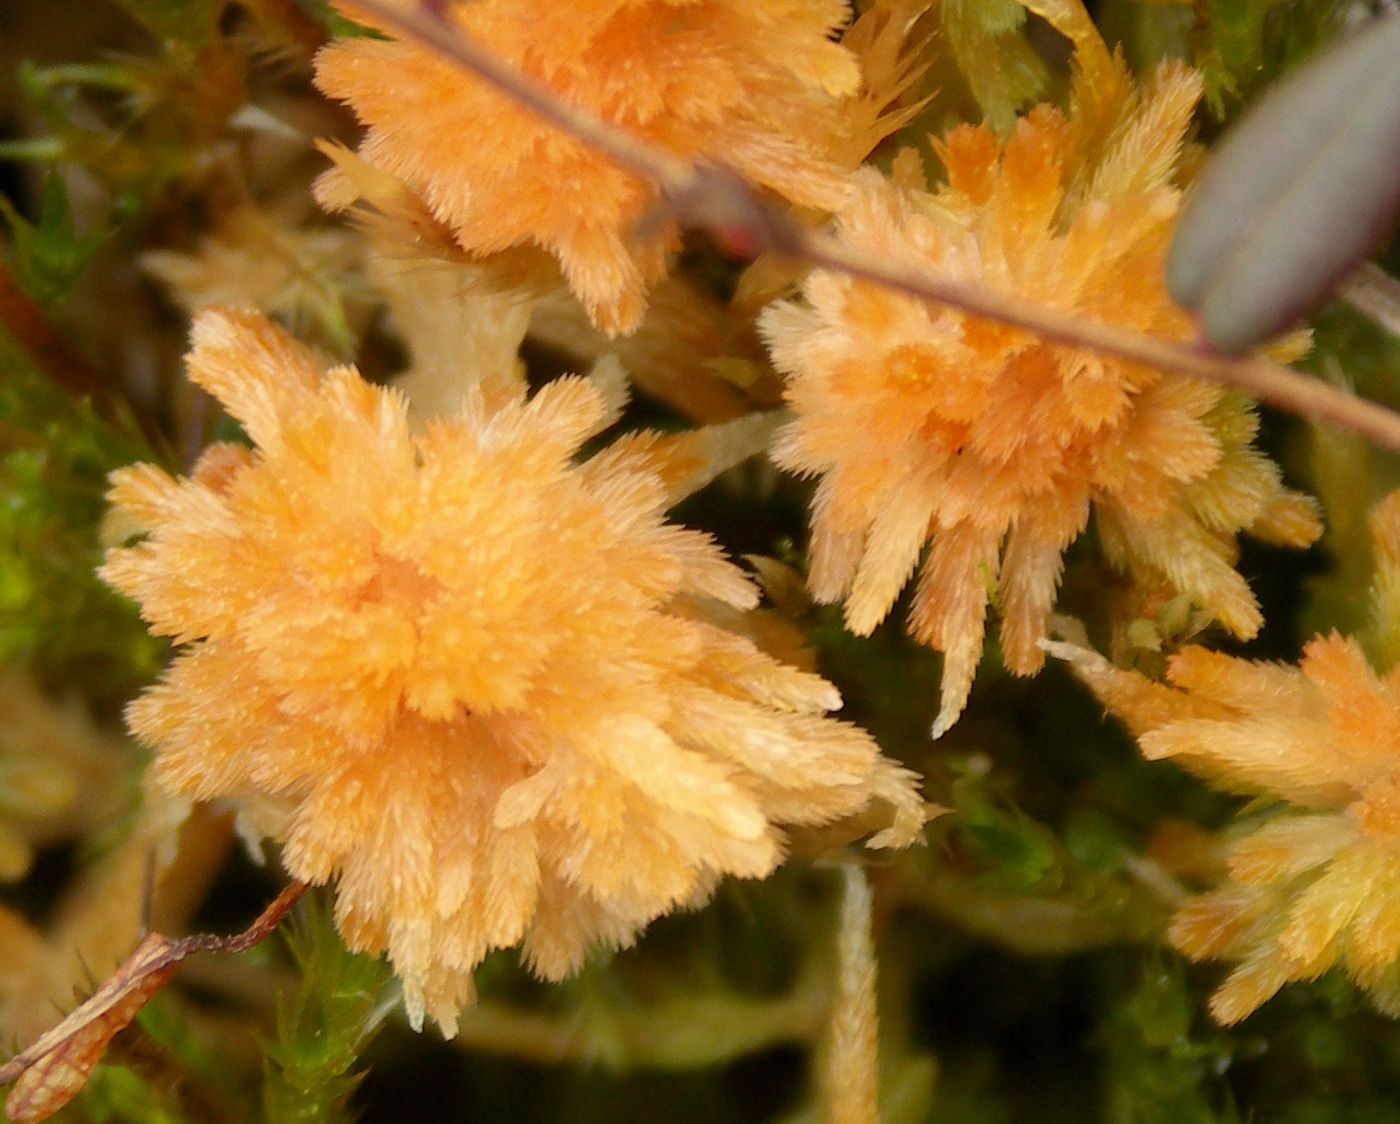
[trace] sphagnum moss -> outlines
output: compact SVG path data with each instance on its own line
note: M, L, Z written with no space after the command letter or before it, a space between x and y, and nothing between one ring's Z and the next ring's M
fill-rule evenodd
M36 126L0 152L58 161L46 192L6 178L9 268L0 278L0 642L30 719L66 715L91 736L74 762L0 738L0 833L17 878L0 913L0 1028L31 1043L90 959L97 994L148 918L154 934L230 930L285 873L326 886L293 945L186 965L72 1110L91 1119L388 1119L427 1102L453 1117L764 1120L797 1110L834 1120L1381 1118L1400 1087L1396 1000L1391 808L1394 501L1381 506L1373 550L1358 524L1392 481L1382 460L1343 440L1318 444L1318 507L1283 483L1294 434L1203 376L1194 322L1164 297L1159 267L1218 121L1327 37L1336 5L1300 0L1285 11L1111 0L1089 13L1075 0L932 6L922 0L674 0L594 4L121 2L129 27L77 6L57 48L27 0L8 8L0 50L74 63L20 72ZM613 128L648 149L657 168L729 169L748 182L721 243L778 247L741 273L679 224L716 207L594 147ZM1012 301L1016 329L848 275L861 262ZM1388 344L1324 331L1314 368L1388 396ZM15 1108L75 1093L82 1042L54 1047ZM497 89L413 32L414 21L496 52L509 80ZM92 575L105 548L104 577L131 596L176 654L119 731L115 706L151 680L165 650ZM1290 559L1319 532L1357 555L1311 586ZM1108 329L1137 331L1163 369L1087 346ZM743 536L758 583L691 521ZM547 111L552 97L597 119L589 141ZM428 1014L463 1033L451 1047L406 1029ZM234 822L266 868L227 859ZM128 1007L165 979L166 964L122 994ZM679 511L680 496L760 452ZM1322 634L1300 652L1288 639L1304 620ZM1190 970L1171 945L1231 968ZM358 367L336 367L304 345L318 341ZM1102 709L1133 725L1149 762ZM543 115L511 100L533 83ZM1099 693L1079 690L1048 644Z

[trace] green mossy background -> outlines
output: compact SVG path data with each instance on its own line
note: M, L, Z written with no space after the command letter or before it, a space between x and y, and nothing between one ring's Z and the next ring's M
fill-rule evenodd
M804 629L853 718L926 778L929 797L953 809L929 827L927 847L870 863L878 900L883 1116L894 1124L1060 1122L1375 1124L1400 1120L1400 1025L1379 1015L1338 975L1287 989L1235 1030L1214 1027L1203 1006L1222 968L1190 965L1163 945L1170 905L1148 857L1171 823L1199 848L1241 808L1171 765L1143 762L1129 739L1062 667L1025 681L1006 676L991 644L965 718L938 744L928 742L939 660L888 624L866 640L846 635L836 613L798 603L782 606ZM191 249L230 202L269 194L256 149L281 120L349 140L353 126L309 86L309 59L324 35L349 30L323 3L288 0L127 0L76 5L10 0L0 11L0 198L6 283L30 300L101 387L77 383L31 338L0 326L0 664L21 669L113 730L122 704L158 673L166 652L92 572L119 529L104 522L106 472L137 459L182 466L221 424L179 380L185 319L131 263L144 249ZM728 883L701 913L662 919L632 951L596 960L577 980L546 988L501 953L480 971L481 999L453 1044L406 1030L384 965L344 952L321 894L303 903L286 933L230 964L180 977L118 1040L92 1083L59 1119L102 1122L291 1121L806 1121L820 1119L812 1071L831 994L839 844L814 838L768 883ZM1269 415L1264 439L1296 484L1319 496L1328 519L1325 543L1305 556L1248 546L1242 566L1264 604L1267 628L1243 654L1289 660L1315 631L1365 627L1371 569L1365 510L1400 479L1395 461L1351 438ZM1325 0L1105 0L1094 17L1140 72L1167 56L1200 66L1208 85L1198 133L1207 143L1275 78L1334 36L1357 7ZM1034 100L1064 96L1065 46L1011 0L944 0L932 39L924 129L984 116L1001 129ZM807 492L798 482L748 471L686 503L677 518L715 531L734 553L762 552L801 567ZM1339 304L1319 315L1309 369L1400 407L1400 343ZM192 929L236 930L277 890L276 874L234 849L189 921ZM41 927L62 887L103 849L81 837L47 846L25 878L3 889L6 905ZM1114 581L1085 546L1071 556L1062 603L1103 635ZM279 157L277 190L308 193L319 162ZM393 344L369 334L362 355L367 371L392 368ZM143 756L132 748L122 766L135 790ZM1138 653L1146 668L1157 658L1150 628ZM6 733L0 729L0 788L8 783ZM0 790L0 816L19 798Z

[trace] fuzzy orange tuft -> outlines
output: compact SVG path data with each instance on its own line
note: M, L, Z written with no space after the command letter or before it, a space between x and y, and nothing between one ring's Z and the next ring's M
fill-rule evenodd
M1278 798L1290 805L1239 835L1230 846L1227 884L1188 902L1172 920L1172 943L1194 958L1220 958L1239 962L1211 1001L1212 1013L1224 1024L1242 1019L1290 981L1312 979L1339 962L1385 1011L1400 1015L1400 674L1376 675L1355 641L1333 634L1308 643L1299 667L1257 663L1190 647L1169 664L1170 686L1158 685L1072 645L1050 644L1138 735L1145 756L1174 759L1224 787Z
M577 465L579 445L614 419L589 381L566 377L488 413L479 395L415 436L401 395L368 384L349 366L324 373L314 357L258 315L211 310L197 317L188 372L242 423L255 448L214 445L185 480L141 464L114 474L112 500L150 533L141 543L112 551L102 571L107 582L138 600L153 629L185 646L162 681L129 708L131 728L157 750L156 775L167 788L199 799L232 798L256 830L281 838L287 871L308 883L337 882L337 923L353 949L389 952L416 1024L427 1010L449 1032L471 993L471 972L491 949L518 945L539 975L555 979L577 968L590 945L625 946L656 916L705 901L721 876L766 877L783 858L783 825L818 824L862 810L877 795L896 805L896 823L872 842L908 843L923 817L911 776L884 759L865 732L825 716L841 702L830 682L781 662L712 620L754 606L757 590L708 537L664 522L668 492L646 443L621 443Z
M844 601L848 628L866 635L884 619L924 555L910 620L911 633L946 656L936 736L954 722L964 705L983 649L987 606L999 601L1003 658L1018 675L1037 672L1066 549L1095 517L1103 547L1115 565L1187 594L1239 637L1251 636L1261 624L1257 603L1233 564L1238 530L1295 546L1310 543L1321 531L1311 500L1283 489L1277 468L1251 446L1256 423L1251 405L1219 388L1061 345L835 274L817 270L803 285L804 301L773 305L760 321L797 418L778 438L774 457L782 467L820 478L813 506L811 589L821 602ZM1193 327L1165 294L1162 260L1180 202L1172 177L1201 84L1194 71L1169 65L1122 109L1104 144L1048 105L1032 110L1003 142L986 128L959 127L938 144L948 183L930 193L912 151L897 159L892 181L867 168L856 174L852 199L838 216L837 235L848 248L897 267L960 279L1049 309L1175 339L1190 339Z
M861 68L855 55L830 39L849 14L842 0L607 0L581 5L535 0L454 0L445 6L445 18L472 41L575 106L676 157L717 159L796 204L831 210L845 195L843 159L854 141L831 127L843 104L861 100ZM349 103L368 130L360 155L406 183L454 233L462 248L479 255L533 243L555 255L568 282L598 325L613 333L631 331L642 315L647 287L665 273L665 256L679 244L674 223L641 237L632 228L658 201L657 190L433 52L413 43L362 38L334 43L318 58L317 83L325 93ZM321 198L332 206L346 204L345 186L333 171L321 185ZM889 66L892 97L903 77L897 67ZM354 17L354 3L344 0L341 8Z

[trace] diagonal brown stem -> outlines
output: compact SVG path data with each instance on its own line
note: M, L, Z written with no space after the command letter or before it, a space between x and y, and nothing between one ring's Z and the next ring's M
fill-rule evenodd
M804 234L804 245L796 256L812 264L833 269L918 297L953 306L959 310L1024 329L1057 343L1086 348L1124 360L1240 389L1271 405L1310 420L1330 424L1355 433L1380 446L1400 451L1400 414L1285 366L1257 358L1230 359L1201 349L1110 325L1076 318L980 288L925 274L902 273L873 263L824 238Z
M401 38L417 41L464 68L518 104L529 109L567 133L583 141L631 173L660 184L664 190L685 185L691 178L688 165L560 99L553 91L529 78L465 37L440 14L441 4L423 3L417 8L390 0L353 0L353 7L370 15L376 23L395 31Z
M403 38L415 40L466 69L522 105L614 160L620 166L659 185L666 215L706 230L723 246L747 254L771 252L818 267L839 270L851 276L1028 331L1069 346L1081 347L1166 371L1234 387L1284 411L1358 434L1377 445L1400 452L1400 413L1263 358L1230 359L1211 352L1202 343L1194 347L1106 324L1070 317L1017 298L928 274L893 270L868 257L851 253L829 238L807 232L769 204L733 171L715 163L690 166L565 101L470 41L436 12L437 5L412 6L385 0L354 0L354 5Z
M27 352L40 371L72 397L89 400L99 415L118 425L134 425L152 449L159 450L163 445L154 429L126 397L118 384L98 371L71 347L44 310L24 289L4 262L0 259L0 328Z
M107 380L72 350L41 307L23 288L4 262L0 260L0 326L27 351L53 381L75 396L103 399L111 392Z
M307 883L293 881L288 884L245 930L230 936L220 936L213 934L197 934L173 941L173 948L180 958L194 952L236 953L245 951L257 945L271 933L308 889Z

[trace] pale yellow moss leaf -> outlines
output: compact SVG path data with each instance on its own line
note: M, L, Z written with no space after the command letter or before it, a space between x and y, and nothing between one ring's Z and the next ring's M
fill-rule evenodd
M824 1071L826 1119L830 1124L879 1124L879 1030L876 996L877 968L872 930L873 893L863 867L853 863L842 864L842 893L837 940L837 976Z

